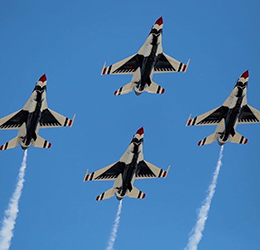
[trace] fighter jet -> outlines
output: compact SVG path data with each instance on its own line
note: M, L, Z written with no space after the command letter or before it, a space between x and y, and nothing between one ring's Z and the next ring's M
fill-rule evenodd
M143 153L143 140L144 132L143 128L140 128L133 137L131 141L129 146L126 151L120 159L120 160L106 167L94 172L89 175L87 171L83 181L90 181L113 180L115 181L114 186L97 197L96 200L98 201L110 198L115 194L118 200L122 199L126 196L133 198L141 199L145 198L145 193L144 193L133 186L134 180L138 179L159 178L165 178L167 175L170 167L165 171L144 160Z
M152 79L154 73L179 72L186 72L190 59L186 65L167 55L163 53L162 44L162 34L163 20L161 16L155 23L152 28L145 42L141 48L138 53L123 60L107 67L105 63L101 72L101 75L110 74L133 74L132 81L119 89L115 91L114 95L122 95L131 92L134 88L136 95L139 95L145 91L150 93L163 94L165 89L155 83Z
M196 117L192 119L188 119L186 126L203 125L217 125L216 131L212 134L200 141L199 140L198 146L201 146L213 143L217 138L219 145L222 145L229 141L232 143L246 144L248 140L243 136L236 131L236 127L238 124L259 123L260 121L260 112L247 104L247 89L249 76L249 72L247 71L241 75L236 84L233 90L230 95L223 104L223 105L203 114Z
M0 119L0 129L19 129L18 136L1 146L0 150L5 150L10 149L16 147L20 143L21 147L25 150L31 145L42 148L51 148L51 143L47 141L37 134L40 128L61 127L70 126L71 128L75 118L75 114L72 120L57 113L48 108L46 97L46 87L47 81L46 76L44 73L36 84L34 89L29 99L21 110L19 110L5 117Z

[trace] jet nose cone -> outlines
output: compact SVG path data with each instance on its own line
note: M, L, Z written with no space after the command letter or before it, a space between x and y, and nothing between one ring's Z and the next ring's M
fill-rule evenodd
M144 134L144 130L142 126L136 133L136 134L143 135Z
M45 74L41 76L39 80L39 81L44 82L47 80L46 75L47 74Z
M249 71L248 70L244 72L241 76L241 77L245 78L245 79L249 77Z
M159 26L163 24L163 18L161 16L156 22L155 24L158 24Z

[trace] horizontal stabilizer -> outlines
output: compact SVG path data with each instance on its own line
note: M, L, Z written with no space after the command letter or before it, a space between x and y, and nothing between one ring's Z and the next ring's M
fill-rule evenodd
M150 86L147 87L146 90L148 93L163 94L165 91L165 89L156 83L152 81L151 82Z
M127 196L131 198L144 199L146 195L144 194L146 193L144 193L135 187L133 187L132 191L127 194Z
M237 132L236 132L234 136L231 136L230 135L229 140L231 143L246 144L248 141L248 139L243 136Z
M43 148L49 148L51 147L51 143L46 140L40 136L38 134L37 137L36 141L35 141L31 144L36 147Z
M204 140L199 141L198 146L202 146L205 145L210 144L216 141L217 137L217 133L215 131L214 133L203 139Z
M132 92L134 85L134 84L135 83L131 82L127 84L122 87L114 92L115 97L116 96L126 94L130 92Z
M0 150L5 150L13 148L15 148L17 145L18 147L19 141L18 137L16 137L14 138L0 147Z
M111 198L114 194L115 190L115 189L113 186L112 188L104 192L98 196L96 198L97 202L98 201Z

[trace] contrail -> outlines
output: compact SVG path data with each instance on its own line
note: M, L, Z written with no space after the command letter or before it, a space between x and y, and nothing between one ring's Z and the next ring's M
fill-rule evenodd
M108 246L106 250L113 250L114 248L114 244L116 239L117 233L118 228L120 220L120 216L122 208L122 200L120 200L120 201L117 212L115 221L114 222L113 228L111 234L109 241Z
M224 146L221 146L219 157L215 171L213 175L213 178L208 190L208 194L199 211L197 221L195 226L192 230L192 234L189 239L189 241L185 249L186 250L197 250L198 245L202 237L202 233L204 229L206 220L207 220L210 207L212 199L214 195L218 177L221 165L222 165L222 161L223 153Z
M13 237L13 231L15 224L18 212L19 212L18 206L19 200L20 199L23 187L25 171L26 167L27 154L27 150L25 150L22 163L19 174L17 183L16 188L9 202L8 208L5 211L4 219L2 223L2 227L0 233L0 250L8 250L10 246L12 237Z

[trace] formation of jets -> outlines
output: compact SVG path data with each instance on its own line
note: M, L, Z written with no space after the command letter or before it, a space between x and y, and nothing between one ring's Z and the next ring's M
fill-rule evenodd
M157 84L152 79L154 73L179 72L186 72L190 59L186 65L163 53L162 44L162 36L163 20L161 16L153 26L145 42L136 54L107 67L105 63L100 75L111 74L133 74L132 81L115 91L114 95L122 95L130 92L134 89L136 95L140 95L144 92L160 94L164 93L164 88ZM40 77L36 84L31 96L22 109L0 119L0 129L18 129L19 131L17 136L0 147L0 150L5 150L13 148L20 144L25 151L30 146L45 148L50 148L52 144L38 135L39 128L61 127L72 126L75 118L70 119L48 108L46 97L46 89L47 79L45 74ZM140 128L133 137L126 151L120 159L120 160L90 174L86 173L84 181L114 180L114 184L112 188L97 196L96 200L102 200L110 198L115 195L118 200L122 199L126 196L141 199L145 198L145 194L133 186L135 179L160 178L166 178L170 167L166 171L144 160L143 151L143 143L144 129ZM237 124L260 123L260 112L247 104L247 89L249 76L249 72L245 71L240 77L231 93L222 106L216 108L210 111L191 119L191 114L185 126L210 125L217 125L217 131L197 143L200 146L210 144L218 140L219 145L222 145L229 141L233 143L246 144L248 140L236 131Z

